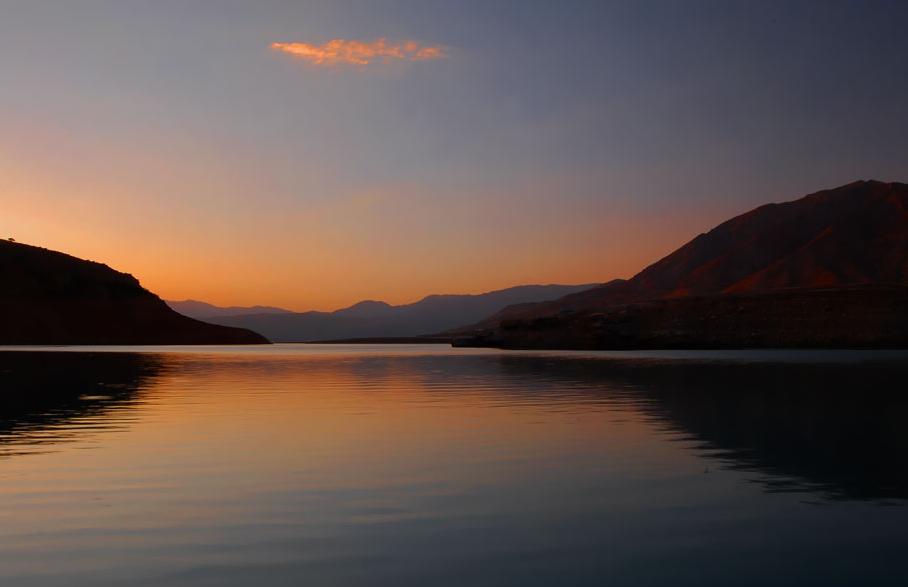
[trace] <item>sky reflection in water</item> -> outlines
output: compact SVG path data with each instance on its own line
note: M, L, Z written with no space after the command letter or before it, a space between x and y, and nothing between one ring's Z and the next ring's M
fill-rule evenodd
M899 391L908 369L903 353L825 354L727 354L668 357L651 354L512 353L424 347L359 348L288 346L251 351L89 352L0 352L0 471L3 499L0 509L0 582L25 585L267 585L570 585L835 584L903 584L908 576L901 554L908 545L906 396Z

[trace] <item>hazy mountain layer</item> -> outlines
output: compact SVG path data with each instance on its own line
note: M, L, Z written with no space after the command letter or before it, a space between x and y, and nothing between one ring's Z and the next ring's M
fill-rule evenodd
M526 285L475 295L432 295L414 303L396 306L377 301L364 301L347 308L331 312L278 313L211 317L211 321L219 324L247 328L261 333L274 341L303 341L379 337L406 337L436 333L476 321L509 305L549 300L595 287L594 283L583 285Z
M250 307L237 306L221 307L204 302L195 300L189 300L175 301L167 300L166 302L169 307L183 315L200 320L205 320L213 317L255 314L290 313L292 311L281 308L269 306L248 306Z

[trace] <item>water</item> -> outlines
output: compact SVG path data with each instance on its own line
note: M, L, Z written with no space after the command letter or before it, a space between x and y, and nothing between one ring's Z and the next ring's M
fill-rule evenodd
M13 586L484 585L904 585L908 580L908 437L907 352L784 352L520 353L427 346L279 346L242 348L79 348L0 352L0 584Z

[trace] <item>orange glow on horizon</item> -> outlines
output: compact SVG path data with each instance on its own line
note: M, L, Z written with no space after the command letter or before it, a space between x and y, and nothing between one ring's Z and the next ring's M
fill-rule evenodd
M263 166L266 156L237 147L225 148L208 137L185 134L146 134L142 142L124 144L101 135L88 139L59 133L54 127L29 120L7 127L0 143L0 199L5 213L0 219L0 236L99 262L137 277L145 288L167 300L195 299L221 306L271 305L297 311L342 309L366 298L404 305L432 294L478 294L519 285L597 283L631 275L738 210L730 200L725 207L690 208L655 217L634 198L621 196L575 201L568 206L550 194L571 194L577 178L539 172L515 183L382 181L333 183L323 178L328 172L341 177L344 169L326 169L293 160L293 176L277 165L274 173L296 193L327 195L309 198L283 195L279 181L248 172L250 161ZM264 192L276 194L270 198L249 197Z

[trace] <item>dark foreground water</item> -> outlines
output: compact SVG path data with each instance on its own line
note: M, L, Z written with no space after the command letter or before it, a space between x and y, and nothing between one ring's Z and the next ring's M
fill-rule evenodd
M0 352L0 586L164 586L379 585L397 586L548 585L908 585L908 353L516 353L424 347L323 347L291 345L248 349L146 349L140 352Z

